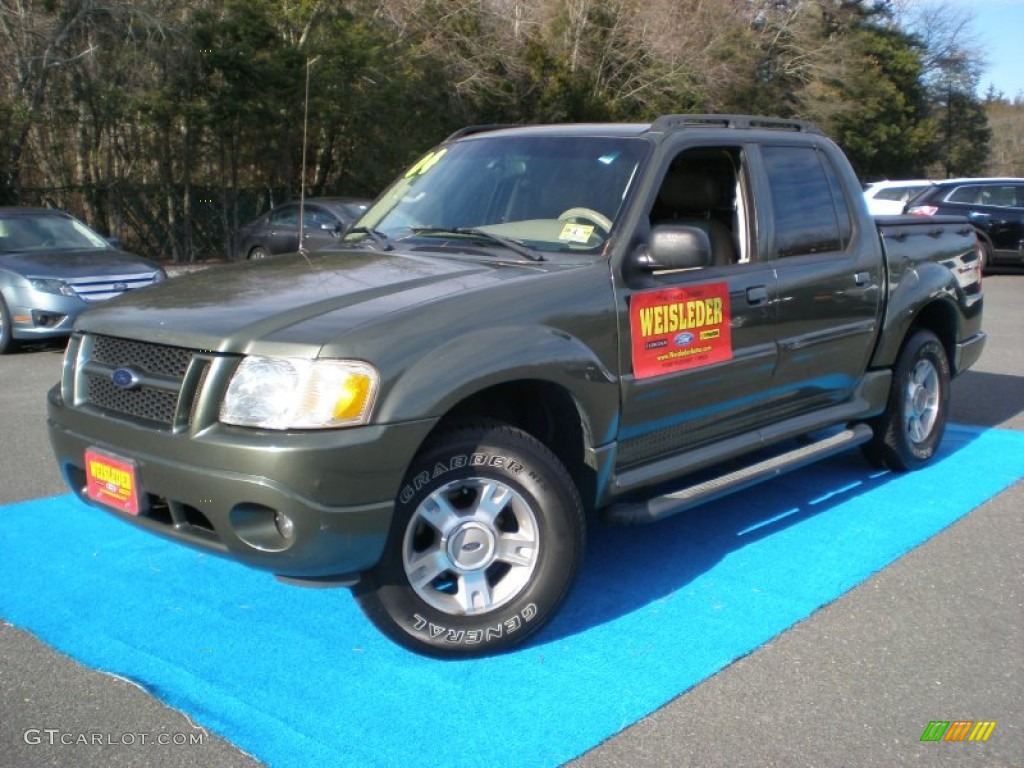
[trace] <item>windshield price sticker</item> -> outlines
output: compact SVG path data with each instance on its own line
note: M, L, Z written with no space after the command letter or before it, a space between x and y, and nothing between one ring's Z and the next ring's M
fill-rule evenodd
M559 236L559 240L577 243L587 243L589 240L595 228L594 226L574 223L566 223L563 227Z
M138 515L140 510L136 479L135 467L132 462L114 457L94 449L87 449L85 455L87 481L86 492L90 499L132 515Z
M712 283L635 293L631 298L630 315L632 338L632 359L635 379L642 379L730 360L732 355L728 282Z

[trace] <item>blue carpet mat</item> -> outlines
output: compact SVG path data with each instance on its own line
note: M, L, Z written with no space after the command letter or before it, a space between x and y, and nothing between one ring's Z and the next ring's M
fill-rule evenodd
M830 602L1024 476L1024 433L952 427L939 460L922 472L900 475L870 470L855 451L653 526L625 528L593 526L585 567L561 614L526 647L505 656L468 663L423 659L392 646L372 629L346 590L305 590L279 584L268 576L154 538L65 496L0 508L0 615L86 665L127 677L271 766L555 766L588 750Z

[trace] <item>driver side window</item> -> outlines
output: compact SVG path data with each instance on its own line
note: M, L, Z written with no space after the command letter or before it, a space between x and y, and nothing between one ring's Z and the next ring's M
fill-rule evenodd
M742 154L739 148L696 148L681 153L670 163L648 217L652 227L662 224L673 224L694 227L707 233L711 246L711 265L718 266L750 262L750 249L748 239L748 221L742 182Z

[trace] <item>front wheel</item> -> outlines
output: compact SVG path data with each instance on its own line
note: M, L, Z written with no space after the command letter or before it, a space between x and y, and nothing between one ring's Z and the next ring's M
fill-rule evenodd
M451 430L431 441L411 466L398 496L386 550L380 562L364 577L354 591L360 606L375 625L392 640L416 652L443 657L479 656L509 649L540 628L555 612L574 580L584 549L584 516L579 494L564 466L550 450L526 433L512 427L489 423Z
M13 333L13 329L11 325L11 317L4 299L0 294L0 355L13 350L14 346Z
M928 462L934 455L941 441L948 418L951 374L946 352L939 340L932 331L918 330L908 339L898 357L886 411L872 423L875 433L873 439L864 446L864 453L872 463L899 471L914 469Z

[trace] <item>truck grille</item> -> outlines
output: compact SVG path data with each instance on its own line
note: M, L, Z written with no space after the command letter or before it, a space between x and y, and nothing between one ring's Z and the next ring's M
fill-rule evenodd
M90 359L101 362L113 367L134 366L155 375L183 378L192 355L188 349L105 336L94 336Z
M139 419L161 423L169 426L173 424L178 397L178 393L143 387L133 390L126 390L115 387L109 378L98 375L87 375L88 403L102 410Z
M192 417L193 405L212 358L190 349L101 335L85 336L79 370L78 403L98 410L112 416L162 428L186 427ZM114 380L122 376L128 381L120 386Z

